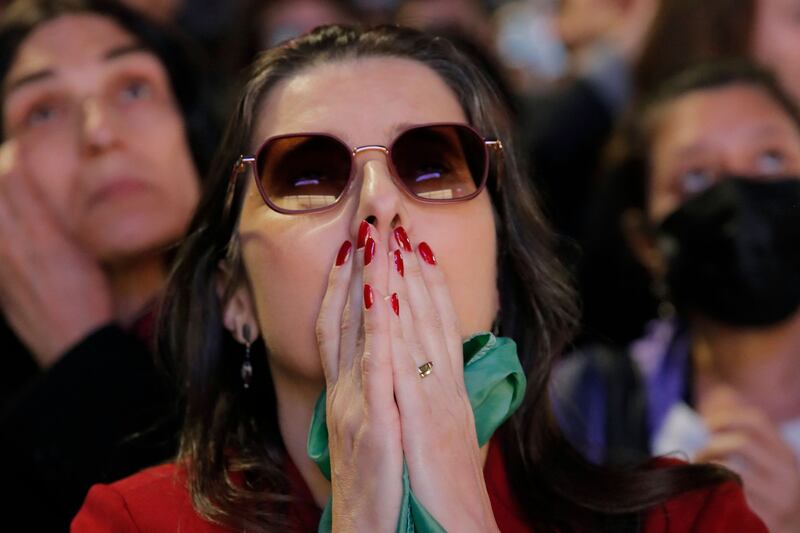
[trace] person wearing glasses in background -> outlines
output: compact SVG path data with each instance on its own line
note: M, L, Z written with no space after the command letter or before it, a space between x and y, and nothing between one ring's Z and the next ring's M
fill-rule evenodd
M136 531L498 531L604 530L612 531L766 531L747 507L735 477L720 466L658 463L623 472L592 467L571 449L553 424L546 387L553 361L569 338L575 311L572 292L552 251L552 236L539 210L505 125L509 124L490 81L446 40L396 26L362 30L330 25L268 51L256 61L228 129L187 240L179 252L165 299L161 347L179 359L187 412L177 462L152 468L114 484L94 486L72 524L73 532Z
M159 377L152 355L155 299L162 289L171 258L170 248L184 235L199 196L199 174L213 136L203 104L200 78L181 42L131 10L107 1L22 1L9 4L0 20L0 61L2 136L0 151L0 309L7 326L0 357L3 402L0 426L3 477L13 489L1 501L4 516L25 516L26 530L65 530L93 483L117 479L174 455L178 422L171 414L175 396L167 381Z

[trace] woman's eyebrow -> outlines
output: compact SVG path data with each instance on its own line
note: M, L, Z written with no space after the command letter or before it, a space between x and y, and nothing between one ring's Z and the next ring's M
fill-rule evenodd
M35 83L51 78L55 77L55 71L48 68L30 73L8 83L3 89L3 99L5 99L12 93L27 85Z
M124 45L113 48L107 51L103 56L106 61L113 60L132 54L143 52L150 53L149 49L139 43L133 43Z
M3 90L3 99L7 98L11 93L25 86L52 78L56 76L56 71L50 67L32 72L8 83ZM112 48L101 55L103 61L112 61L133 54L150 51L140 43L133 43Z

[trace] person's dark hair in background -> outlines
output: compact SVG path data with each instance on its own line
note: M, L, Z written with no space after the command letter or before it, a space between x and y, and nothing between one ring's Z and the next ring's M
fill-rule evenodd
M634 91L640 95L651 95L667 80L680 73L693 64L701 64L716 60L748 57L751 52L757 0L711 0L700 2L689 0L663 0L654 20L640 57L633 71ZM680 33L675 32L680 27Z
M617 225L624 229L626 245L659 294L661 319L650 324L644 336L624 350L588 347L573 356L559 372L556 400L563 408L561 423L586 454L601 462L617 462L636 457L681 451L694 459L721 461L742 476L748 499L772 531L794 531L800 511L800 440L794 427L800 419L800 398L794 385L798 377L797 348L800 337L800 201L800 112L795 102L768 71L742 60L699 65L671 79L632 111L623 129L620 172L614 177ZM586 413L590 407L605 414L581 425L573 410Z
M205 80L191 44L120 4L99 0L24 0L8 5L0 18L0 81L2 85L0 138L5 156L2 172L3 280L20 291L31 281L19 272L37 273L30 292L9 303L11 291L5 288L3 301L0 441L5 479L13 480L13 490L1 500L6 515L25 516L28 530L64 530L93 482L114 480L174 454L177 419L173 389L158 373L152 355L154 301L174 253L168 249L181 237L195 204L200 175L205 172L216 138L216 129L206 110ZM32 43L44 50L44 68L29 63ZM124 275L133 281L125 291L115 282ZM35 312L38 292L47 292L42 309ZM102 302L85 314L86 302ZM44 211L46 217L31 216L31 211ZM65 46L81 37L83 45ZM25 231L33 231L35 238L25 238ZM99 197L102 182L109 188Z

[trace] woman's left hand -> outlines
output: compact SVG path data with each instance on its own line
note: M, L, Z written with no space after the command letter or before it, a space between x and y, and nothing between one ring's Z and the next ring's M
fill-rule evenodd
M785 442L776 426L758 409L745 403L734 391L726 387L719 386L707 396L700 407L701 413L712 434L710 444L697 456L696 461L711 461L720 463L734 471L742 478L744 491L753 510L762 518L772 533L800 533L800 465L791 447Z
M408 467L411 487L415 496L447 531L497 531L483 475L483 463L478 445L474 418L464 381L462 341L458 320L443 274L429 245L423 242L413 248L404 229L398 226L394 231L395 241L390 252L389 301L392 310L390 327L396 401L399 409L403 449ZM429 375L422 377L417 369L428 362L433 364Z

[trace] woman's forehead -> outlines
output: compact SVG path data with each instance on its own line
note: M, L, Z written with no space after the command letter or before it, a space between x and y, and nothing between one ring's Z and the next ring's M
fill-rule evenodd
M109 61L133 50L143 51L136 38L107 17L86 13L77 13L64 15L40 24L21 44L4 83L5 87L15 84L18 80L35 76L40 72L57 73L62 70L81 69L90 64Z
M456 95L439 75L421 62L396 57L371 57L339 61L310 67L277 84L264 98L257 113L252 143L258 145L262 139L281 134L304 132L322 132L334 134L350 145L388 144L399 131L410 125L437 122L466 122L466 116Z

